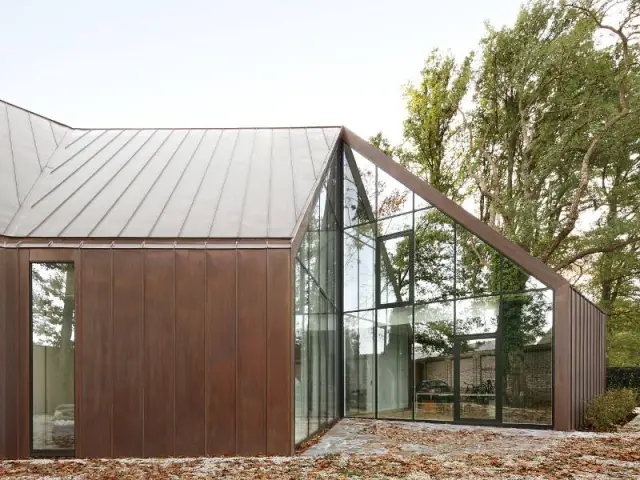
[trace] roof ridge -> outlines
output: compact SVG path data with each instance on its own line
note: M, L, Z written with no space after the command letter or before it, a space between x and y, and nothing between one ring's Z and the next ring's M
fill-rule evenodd
M0 98L0 102L18 109L46 120L64 127L67 128L73 129L73 127L58 121L51 118L35 112L26 108L17 105L13 103L7 101Z

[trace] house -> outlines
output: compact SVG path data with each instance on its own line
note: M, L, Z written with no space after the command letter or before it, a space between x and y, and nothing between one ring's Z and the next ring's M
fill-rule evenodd
M605 315L560 276L345 127L170 129L76 129L5 102L0 102L0 457L58 456L101 457L292 454L296 444L343 416L527 426L570 430L581 426L585 402L605 389Z

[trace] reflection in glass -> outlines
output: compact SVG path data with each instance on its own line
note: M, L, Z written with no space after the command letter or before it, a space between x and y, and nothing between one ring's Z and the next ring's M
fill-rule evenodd
M526 290L543 289L547 288L544 284L526 272L507 258L503 256L502 277L503 277L502 284L503 293L521 292Z
M336 332L336 276L338 269L338 226L335 209L338 198L336 177L337 173L337 162L333 163L313 208L305 234L296 258L295 267L295 429L295 442L299 443L327 425L337 417L338 376L336 370L337 337ZM353 284L357 285L357 276Z
M553 349L552 316L553 294L551 290L503 296L504 335L503 340L504 374L503 423L552 424Z
M75 276L74 265L70 263L32 263L31 269L32 315L32 447L34 451L73 450L75 446L74 362L75 332Z
M307 331L308 319L307 284L305 272L302 268L300 262L296 260L295 265L295 355L295 366L294 370L295 378L295 442L298 443L303 440L308 436L308 419L307 415L308 395L308 375L309 371L308 360L308 340Z
M411 301L411 288L412 284L411 265L412 250L411 241L411 235L407 234L390 238L381 238L378 243L378 260L380 272L379 285L380 305L403 303Z
M407 214L403 214L382 220L378 221L378 236L384 236L404 231L413 230L413 216L412 212Z
M382 170L378 168L377 175L377 200L378 218L382 219L388 217L402 213L411 212L413 209L413 197L412 193L409 189Z
M453 421L454 389L454 323L453 302L440 302L415 307L414 321L415 335L415 420L432 420Z
M423 302L429 302L437 300L445 300L453 298L454 282L454 258L455 254L454 241L454 225L448 218L435 209L431 209L416 213L415 224L415 289L414 293L416 301Z
M496 332L498 327L499 306L500 300L499 296L484 297L465 299L456 301L456 335L469 335L491 333Z
M375 239L374 226L369 224L344 230L343 254L344 258L344 311L372 308L375 306Z
M496 338L478 339L461 342L459 363L460 381L460 418L487 420L496 420Z
M509 423L551 424L552 418L552 357L552 296L545 286L507 258L361 156L345 147L343 184L344 216L343 244L344 356L344 401L346 416L357 416L445 421L479 420Z
M412 307L378 309L377 322L378 339L377 343L378 397L378 414L380 418L397 418L412 419L412 394L413 386L411 381L412 377Z
M467 230L457 225L456 232L457 247L456 252L456 288L458 297L474 296L500 293L500 266L501 257L499 253Z
M375 395L374 346L374 311L369 311L350 314L344 314L344 353L345 401L345 415L350 416L368 416L375 415L374 405Z

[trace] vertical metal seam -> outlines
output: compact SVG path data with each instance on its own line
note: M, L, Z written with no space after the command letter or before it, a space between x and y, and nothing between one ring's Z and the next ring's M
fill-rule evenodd
M84 129L84 130L76 139L72 140L69 144L64 147L66 149L70 147L80 140L86 136L91 132L94 132L100 130L88 129ZM71 128L68 130L73 131L82 131L79 129L75 129ZM55 134L53 134L53 127L51 126L52 133L54 137L54 142L55 140ZM99 136L107 132L105 131L107 130L102 129L104 130Z
M57 140L55 133L53 129L53 122L51 121L47 121L47 122L49 125L50 129L56 148L58 147L59 143Z
M110 441L111 439L110 445L111 457L114 456L114 405L115 398L114 365L114 344L115 346L114 337L114 312L113 308L114 302L114 288L115 284L114 277L114 253L112 249L109 250L110 256L110 281L111 285L110 292L110 309L111 331L111 363L110 367L111 387L111 404Z
M143 250L141 251L142 259L142 276L141 274L142 288L141 302L142 312L141 318L142 324L142 360L141 375L142 379L141 400L140 406L141 410L141 432L142 452L142 456L145 457L145 414L146 410L145 405L146 367L146 277L146 261L147 253Z
M167 168L172 161L176 154L180 149L188 136L188 133L183 136L180 142L166 162L160 171L155 177L151 185L138 203L136 207L130 215L129 218L116 236L120 237L127 228L132 220L136 216L140 209L147 199L149 195L155 188L159 180L164 174ZM148 238L149 234L146 235Z
M255 148L257 140L257 136L258 130L255 130L252 142L251 149L249 156L249 163L245 182L245 186L244 191L242 195L241 207L238 225L237 237L241 239L241 235L248 193L253 167L254 162L255 164Z
M209 451L208 448L208 402L209 390L207 387L208 356L207 343L207 330L208 298L208 259L209 255L206 249L203 253L204 259L204 296L203 301L204 305L203 312L203 351L204 355L203 376L204 393L203 398L204 406L203 404L204 438L204 456L208 456Z
M305 137L307 141L307 145L309 153L309 158L312 168L312 170L314 174L314 179L316 179L317 180L319 175L317 174L315 166L313 160L313 155L312 150L310 144L310 140L309 140L307 128L304 128Z
M154 136L157 131L154 131L143 143L125 162L100 188L91 198L87 203L83 205L79 212L75 215L72 218L62 229L59 234L59 236L63 235L67 228L85 211L115 178L125 167L129 165L130 161L137 156L137 155L141 150ZM84 182L83 185L87 183L88 182ZM116 154L120 152L118 151Z
M178 237L181 237L185 225L189 217L202 186L206 177L208 173L214 157L220 143L222 137L224 133L224 130L221 130L216 141L216 143L209 158L207 165L196 190L193 196L190 204L178 233Z
M221 185L217 200L215 206L214 211L211 222L209 228L207 237L210 237L213 230L214 225L218 210L224 191L228 177L229 172L231 168L235 154L240 135L240 131L238 131L234 144L230 153L229 158L222 185Z
M234 315L235 319L234 324L234 340L235 346L234 357L234 373L235 379L234 392L235 396L234 403L234 418L235 444L234 453L238 453L238 401L239 397L238 392L238 365L239 361L238 350L238 261L239 251L236 246L236 250L233 250L234 254L235 282L235 294Z
M289 157L291 168L292 190L293 207L294 207L293 211L294 223L298 216L298 210L296 204L296 190L295 173L293 155L292 151L291 136L291 128L287 129L288 134L289 152Z
M264 248L265 264L265 271L266 275L265 282L265 314L264 319L265 333L264 337L265 353L266 358L264 363L265 375L264 405L265 411L264 446L264 451L269 455L269 444L268 440L269 420L268 398L269 386L269 359L270 361L268 340L269 334L269 290L270 260L268 250ZM255 136L254 138L254 146L255 144Z
M53 173L72 160L99 139L107 133L107 130L104 130L94 138L87 144L82 147L76 152L71 155L66 159L56 166L52 167L51 173ZM107 141L107 143L101 147L90 157L85 162L85 163L95 156L105 148L118 137L125 130L114 130L118 132L114 137ZM71 146L75 141L68 145L67 144L67 148ZM48 195L49 191L45 196ZM78 169L76 168L74 171Z
M11 137L11 123L9 117L7 104L4 104L7 123L8 133L9 146L10 146L13 171L14 182L16 193L16 199L19 206L21 203L16 170L15 155L13 147L13 141Z
M272 128L271 133L269 163L268 189L267 196L267 221L266 230L267 238L269 238L271 229L271 212L272 188L273 166L274 137L274 131Z
M55 207L34 227L30 231L26 236L30 236L48 220L51 216L57 212L82 188L116 156L138 135L140 131L137 131L131 138L127 139L123 145L116 150L103 164L99 166L97 170L91 174L78 186L68 195L61 201L57 203ZM32 207L34 207L45 198L56 190L71 177L81 168L97 155L98 151L96 154L88 159L85 163L71 173L53 188L39 199L33 203ZM74 216L73 221L81 213L82 213L89 204L85 204L79 213ZM67 224L56 236L60 237L69 224ZM111 140L115 140L116 136Z
M173 133L172 130L163 140L156 150L149 156L144 164L140 169L128 183L124 189L120 194L117 200L112 203L107 210L102 216L95 224L92 228L87 235L87 237L91 237L94 232L111 212L114 208L129 190L131 186L144 171L151 162L155 156L166 143Z
M172 384L173 392L173 410L172 455L175 456L176 430L176 334L177 330L176 317L176 285L177 281L176 262L176 251L175 248L171 251L173 263L172 281L173 279L173 300L172 304L173 334L172 342L173 346L173 380ZM184 137L188 136L188 134Z
M159 221L162 217L167 206L173 197L184 176L186 172L189 168L195 156L203 142L204 138L209 130L205 129L196 147L190 156L185 166L179 176L171 191L163 205L152 227L148 236L153 236L153 233ZM191 131L185 136L185 140L189 134Z
M27 116L29 123L32 138L37 160L39 167L41 173L43 169L43 167L41 161L39 152L36 140L31 117L31 113L27 112ZM56 148L57 146L57 141L56 143Z

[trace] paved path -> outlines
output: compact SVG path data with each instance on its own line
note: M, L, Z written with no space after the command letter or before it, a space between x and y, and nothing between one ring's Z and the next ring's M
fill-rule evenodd
M470 426L413 422L358 419L347 419L342 420L323 436L320 441L301 454L303 456L313 457L331 454L376 454L387 453L410 454L414 453L437 454L454 451L496 454L543 450L570 438L607 438L615 434L587 432L564 432L549 430Z

